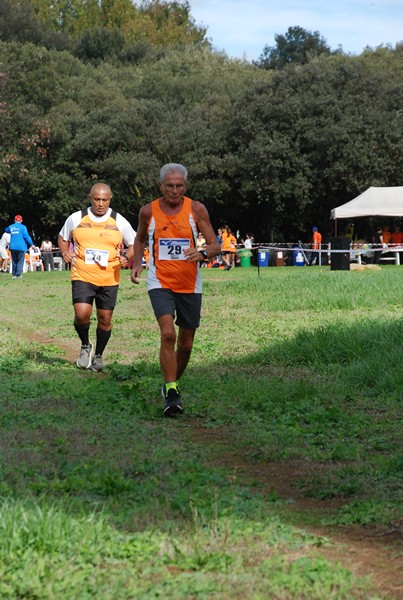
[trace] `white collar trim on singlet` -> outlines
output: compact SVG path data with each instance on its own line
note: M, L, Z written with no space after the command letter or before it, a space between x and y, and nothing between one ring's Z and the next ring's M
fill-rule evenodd
M110 216L112 209L109 207L108 211L104 214L106 215L98 216L93 214L91 207L88 207L87 213L90 219L95 222L103 222L107 221Z

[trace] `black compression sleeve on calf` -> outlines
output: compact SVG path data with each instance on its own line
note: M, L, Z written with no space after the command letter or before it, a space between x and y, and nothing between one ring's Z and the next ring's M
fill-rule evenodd
M74 326L77 333L80 338L82 345L88 345L89 343L89 332L90 324L82 325L75 322L74 321Z
M111 330L108 331L100 329L101 328L97 327L96 332L96 345L95 354L98 355L102 355L111 335Z

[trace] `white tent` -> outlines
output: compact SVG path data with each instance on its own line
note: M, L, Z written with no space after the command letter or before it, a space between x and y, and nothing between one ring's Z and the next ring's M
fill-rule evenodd
M331 214L331 219L348 218L374 216L403 217L403 186L397 187L371 187L354 199L341 206L332 209Z

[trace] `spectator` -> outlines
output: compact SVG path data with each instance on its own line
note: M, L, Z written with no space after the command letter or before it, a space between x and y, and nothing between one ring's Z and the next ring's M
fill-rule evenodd
M387 245L390 243L391 243L391 239L392 235L389 229L389 225L385 225L382 230L383 242L383 243Z
M206 241L202 233L200 232L199 231L196 242L196 247L198 251L202 251L205 250L206 245ZM200 267L205 268L207 267L207 262L203 261L200 263Z
M149 268L150 254L150 253L147 247L144 250L144 258L145 268L147 269Z
M236 245L237 241L230 227L227 225L222 234L222 255L226 270L229 270L233 267L235 267Z
M252 234L248 234L247 232L245 240L243 240L244 247L248 249L252 249L253 245L253 238Z
M383 235L383 231L382 227L378 227L376 231L373 236L373 242L375 246L374 251L374 262L375 264L379 264L379 263L382 253L387 246L387 245L384 241Z
M400 231L400 228L397 224L394 228L394 230L391 235L391 243L395 244L396 245L403 245L403 232Z
M10 233L4 232L0 240L0 268L1 272L7 272L9 265L9 259L10 259L8 251L11 235Z
M216 239L220 246L221 249L222 243L222 234L223 230L222 228L218 228L217 231ZM221 252L217 255L216 260L221 264L222 262L222 257Z
M312 239L312 250L309 261L309 266L311 266L317 258L319 263L319 253L320 245L322 241L322 236L317 227L315 225L312 229L313 234Z
M392 243L396 245L397 246L403 246L403 232L400 231L400 226L396 225L393 232L392 231L391 239ZM403 262L403 251L402 251L400 252L399 253L399 259L401 265Z
M40 249L41 250L44 269L46 271L54 271L54 260L53 253L54 247L48 236L42 242Z
M31 269L31 271L44 270L43 263L40 250L37 246L34 246L30 248L29 255L29 261Z
M203 250L204 250L206 245L206 241L202 233L200 231L197 236L196 247L198 251Z
M32 240L25 225L22 224L23 219L21 215L16 215L14 219L14 224L8 226L5 230L6 233L10 233L10 240L9 249L11 254L12 264L12 279L21 279L24 265L25 257L28 247L33 247L34 245Z

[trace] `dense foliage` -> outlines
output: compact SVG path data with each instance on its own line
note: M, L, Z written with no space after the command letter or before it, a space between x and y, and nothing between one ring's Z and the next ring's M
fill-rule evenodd
M215 227L224 221L244 233L251 229L260 240L294 239L308 235L313 222L328 234L330 209L345 202L372 185L400 185L403 166L403 86L401 78L403 47L368 49L359 56L346 56L340 51L332 53L317 32L310 34L299 28L290 28L288 36L278 36L278 56L288 50L279 43L292 42L292 56L282 68L230 59L223 54L212 51L204 30L193 22L188 3L150 2L125 10L126 2L49 1L0 0L0 111L1 127L0 188L1 194L0 225L5 227L18 210L35 236L55 235L68 213L84 205L90 184L98 179L110 182L114 192L114 205L136 225L140 206L157 195L155 183L161 164L170 161L186 163L192 176L189 194L208 205ZM306 43L316 43L316 51L307 51ZM274 58L274 48L265 49Z
M299 26L295 27L290 27L285 35L275 34L275 46L266 45L259 59L256 63L259 66L266 69L281 69L290 64L307 64L311 58L322 54L331 55L331 50L325 39L321 37L319 32L310 32Z

